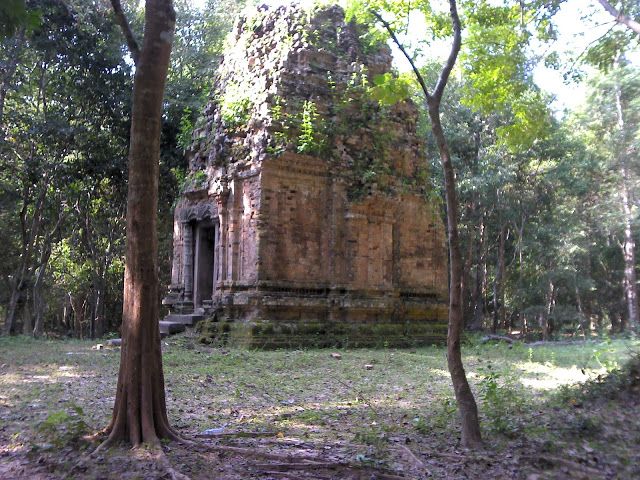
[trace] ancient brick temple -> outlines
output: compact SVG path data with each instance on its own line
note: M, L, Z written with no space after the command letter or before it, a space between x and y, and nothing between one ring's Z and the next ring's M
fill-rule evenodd
M190 171L175 211L172 283L165 303L175 310L209 313L220 324L219 331L243 343L255 346L413 344L441 341L446 330L447 263L444 228L429 188L424 143L416 134L418 111L408 97L407 88L391 74L391 55L387 45L363 42L364 29L346 21L342 8L332 7L307 11L298 6L272 8L261 7L255 14L240 19L232 32L210 102L196 128L190 156Z

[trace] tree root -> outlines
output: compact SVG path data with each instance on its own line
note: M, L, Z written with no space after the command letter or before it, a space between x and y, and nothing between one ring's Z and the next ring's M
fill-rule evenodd
M256 464L256 467L263 469L271 469L275 471L284 472L291 470L336 469L363 471L369 472L375 476L371 477L382 480L405 480L409 477L400 476L377 469L369 466L352 464L348 462L334 461L327 461L317 456L295 455L286 455L274 453L263 452L253 449L223 445L202 445L203 449L200 451L210 450L233 453L241 456L259 458L275 461L279 463L272 463Z
M210 433L203 433L195 435L196 438L248 438L271 437L275 437L278 433L274 431L266 432L253 432L233 431L228 432Z
M159 441L156 443L138 444L132 448L132 450L142 452L149 455L155 464L158 465L171 480L192 480L188 476L179 472L173 468L162 448ZM90 452L89 457L95 457L97 454L121 443L113 438L108 438L91 453Z
M163 450L159 447L154 448L153 455L156 461L169 476L173 480L191 480L190 477L175 470L171 465Z
M291 463L286 463L277 463L255 464L256 467L261 469L268 468L272 468L276 470L284 471L289 470L302 470L307 469L311 467L315 468L332 469L348 466L348 465L342 462L313 462Z
M414 469L429 476L433 476L431 472L424 463L424 462L417 457L409 448L404 445L400 445L399 448L401 455L406 459L407 459Z
M282 477L290 479L292 475L288 472L284 471L271 471L265 470L261 472L272 477ZM313 477L304 477L309 479L310 480L334 480L335 477L330 477L314 475Z

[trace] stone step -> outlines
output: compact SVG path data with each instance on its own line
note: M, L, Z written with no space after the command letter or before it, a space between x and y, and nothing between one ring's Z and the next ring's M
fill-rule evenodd
M159 323L160 331L161 335L164 334L164 336L173 334L183 332L186 328L185 324L179 322L167 321L160 321Z
M192 326L199 321L204 319L206 317L202 314L198 314L194 313L195 314L170 314L165 317L163 321L179 323L189 326Z

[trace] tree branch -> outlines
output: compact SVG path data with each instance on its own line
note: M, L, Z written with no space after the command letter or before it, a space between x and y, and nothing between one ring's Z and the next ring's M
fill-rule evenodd
M620 11L616 10L607 0L598 0L602 6L608 13L614 17L617 23L624 25L639 35L640 35L640 23L625 15Z
M433 97L439 102L442 97L446 85L451 72L454 66L461 47L461 25L457 10L457 6L455 0L449 0L450 8L450 14L454 33L454 37L450 53L438 79L436 86L434 90Z
M424 94L427 99L431 99L431 95L421 74L415 63L402 44L397 37L393 29L390 25L378 12L371 10L371 14L375 16L378 21L383 25L389 34L395 44L399 49L408 61Z
M120 0L110 0L112 6L116 17L116 21L121 28L126 40L128 48L135 64L137 65L140 52L139 46L131 29L129 23L121 5Z

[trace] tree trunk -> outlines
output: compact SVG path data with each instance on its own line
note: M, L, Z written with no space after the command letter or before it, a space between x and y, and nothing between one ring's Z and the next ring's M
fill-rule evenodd
M17 310L19 299L20 301L22 286L22 281L14 278L10 280L11 290L10 297L7 312L5 319L4 330L5 335L11 335L15 333L15 321Z
M34 338L38 338L43 334L44 312L44 308L45 304L42 298L42 281L45 273L46 265L40 265L32 290L33 294L34 322L32 334Z
M506 227L503 226L500 231L499 236L498 254L497 258L496 269L493 292L493 314L492 333L496 333L497 329L501 326L505 327L504 302L504 285L505 253Z
M522 333L526 336L528 329L527 320L524 313L523 274L523 241L525 222L525 215L523 214L521 219L521 223L518 229L518 240L516 245L518 258L518 285L519 305L519 312L520 322L522 326Z
M83 337L84 311L85 304L85 300L82 296L76 295L70 295L70 303L74 314L73 325L73 329L75 338L82 339Z
M101 281L101 284L96 288L95 301L95 306L93 315L94 319L94 333L95 337L100 338L104 335L104 324L103 305L104 285Z
M33 209L32 217L28 219L31 202L30 189L26 184L26 179L22 193L22 207L19 215L20 219L21 243L20 262L11 282L11 289L9 306L5 322L5 334L9 335L15 333L15 321L18 305L26 285L28 284L30 280L32 255L36 245L42 222L43 211L49 184L49 177L47 172L44 178L43 183L39 186L40 190L38 197L33 204Z
M160 438L179 439L170 426L167 418L158 319L157 216L160 144L163 99L175 22L175 15L171 0L146 0L143 45L136 63L130 140L126 238L127 242L124 293L121 360L112 420L107 429L109 436L103 446L122 440L128 441L134 446L146 443L158 446Z
M377 12L373 11L374 16L383 24L394 42L408 61L424 94L426 101L433 134L437 143L444 174L447 226L450 264L449 305L449 316L447 342L447 361L462 423L462 444L467 447L476 448L482 443L476 402L468 383L462 362L460 340L463 327L463 310L461 302L462 265L458 234L458 210L454 172L449 149L440 120L440 103L450 75L457 59L461 44L461 25L457 10L456 0L449 0L450 14L453 30L453 44L431 95L420 71L413 60L397 37L392 27Z
M472 292L473 317L471 329L478 331L483 330L484 312L484 303L483 286L486 273L485 237L484 213L479 216L478 237L475 250L476 266L474 284Z
M41 253L33 287L33 303L35 320L32 333L36 338L42 335L43 331L43 318L44 302L42 299L42 283L51 255L53 238L59 229L65 217L64 208L60 204L60 213L56 223L50 232L48 232L42 242Z
M457 200L454 171L449 150L441 124L439 110L439 99L430 101L428 105L432 129L439 151L444 174L445 194L447 213L447 227L449 248L450 272L449 305L449 324L447 340L447 361L461 418L462 430L462 444L468 447L477 447L482 443L479 423L477 405L467 380L462 360L460 340L463 326L462 307L460 300L460 296L462 269L462 260L458 240L457 211Z
M637 279L635 268L636 264L635 251L635 242L632 230L633 213L629 201L629 194L627 186L627 174L626 169L622 166L622 183L621 194L622 206L624 217L624 239L621 246L624 263L624 276L623 285L629 324L633 329L638 330L640 326L638 310Z
M22 310L22 331L23 335L30 335L32 330L32 314L29 299L30 301L28 290L25 295L25 299L24 304Z
M555 295L556 291L555 286L552 281L549 281L547 293L546 298L546 303L544 312L540 316L540 326L542 330L543 338L544 342L545 341L549 340L554 328L553 322L550 320L553 309L555 302Z
M635 250L635 242L632 230L632 224L634 217L630 204L629 191L629 175L627 163L627 158L632 148L627 149L631 142L625 124L625 115L626 99L623 99L622 88L616 81L616 105L620 143L620 149L619 156L621 205L624 221L624 239L621 246L624 262L624 269L623 286L627 310L628 322L632 329L638 329L640 325L638 310L638 304ZM619 66L620 58L615 62Z

